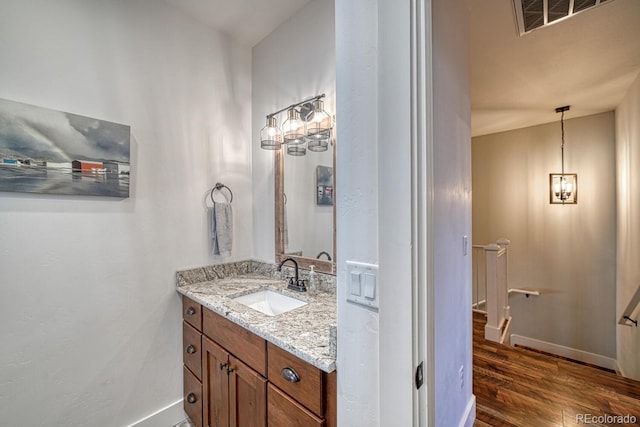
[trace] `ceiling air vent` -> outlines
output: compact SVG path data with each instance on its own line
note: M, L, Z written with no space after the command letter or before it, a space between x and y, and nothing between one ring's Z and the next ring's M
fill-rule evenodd
M551 24L572 16L583 11L604 3L608 0L513 0L518 30L521 36L534 30Z

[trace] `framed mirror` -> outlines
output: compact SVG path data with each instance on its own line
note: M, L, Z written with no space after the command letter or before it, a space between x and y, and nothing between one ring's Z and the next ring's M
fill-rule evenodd
M309 151L303 156L286 155L286 149L277 150L274 157L275 207L275 244L276 264L289 257L298 261L299 268L309 269L312 264L318 272L335 274L336 235L335 226L335 154L336 138L333 132L330 148L322 153Z

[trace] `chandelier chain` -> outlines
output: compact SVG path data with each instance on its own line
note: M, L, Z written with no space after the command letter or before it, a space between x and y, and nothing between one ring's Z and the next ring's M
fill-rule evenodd
M565 143L564 122L564 109L561 114L561 136L562 140L561 149L561 164L563 179L564 177L565 170L564 167L564 147Z

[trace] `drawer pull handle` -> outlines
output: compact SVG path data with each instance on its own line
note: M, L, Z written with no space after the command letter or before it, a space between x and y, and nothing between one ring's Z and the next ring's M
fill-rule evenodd
M187 397L187 399L188 403L193 404L197 402L197 399L194 393L189 393Z
M186 352L190 354L195 354L196 352L196 348L192 345L190 345L186 348Z
M281 372L281 376L286 380L293 383L298 382L300 381L300 377L294 369L289 367L284 367Z
M190 306L186 311L186 314L190 316L193 316L196 312L195 308L194 308Z

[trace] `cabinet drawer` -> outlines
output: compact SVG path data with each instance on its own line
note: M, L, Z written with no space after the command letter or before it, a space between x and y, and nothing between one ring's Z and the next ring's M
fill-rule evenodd
M324 390L323 375L322 371L306 362L268 342L268 377L269 381L301 403L317 415L324 416Z
M274 386L273 384L269 383L267 396L268 404L267 414L269 427L289 427L293 426L300 427L324 427L325 425L323 420L319 418Z
M183 385L184 397L184 402L183 404L185 413L188 415L195 427L202 427L202 383L184 366L184 381Z
M201 343L202 337L201 333L186 322L183 322L183 359L184 365L188 367L197 378L201 381L201 347L202 349Z
M185 296L182 297L183 313L183 319L190 324L199 331L203 330L202 329L202 312L201 305L193 301Z
M240 326L205 308L203 311L203 333L231 353L235 355L261 375L266 377L266 341L248 330Z

